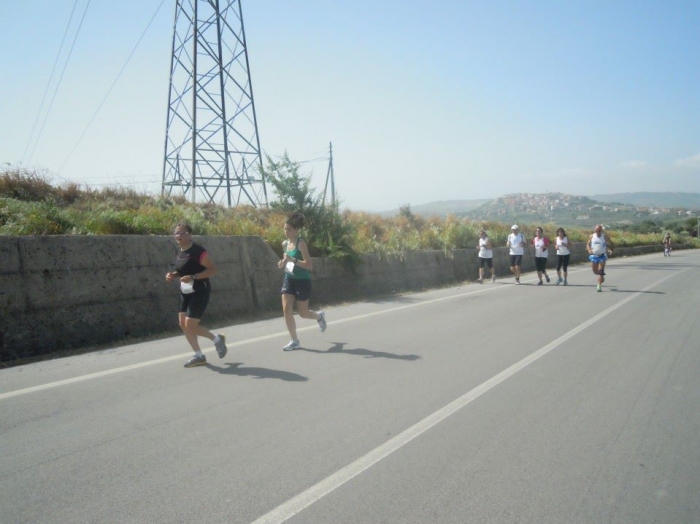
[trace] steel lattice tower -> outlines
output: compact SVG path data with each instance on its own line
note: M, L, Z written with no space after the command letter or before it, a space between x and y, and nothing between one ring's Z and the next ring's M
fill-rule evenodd
M267 195L264 178L259 168L262 164L262 159L240 0L176 0L165 145L162 193L169 195L180 193L187 196L194 202L199 200L231 206L246 204L257 206L267 206Z

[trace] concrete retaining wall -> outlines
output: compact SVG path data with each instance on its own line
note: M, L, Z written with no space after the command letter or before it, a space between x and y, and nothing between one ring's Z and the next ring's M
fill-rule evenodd
M175 257L177 247L172 238L163 236L29 236L25 237L0 237L0 312L0 361L39 355L55 351L121 340L131 336L142 336L177 329L178 292L176 285L165 282L164 277ZM210 322L222 322L250 312L276 309L279 305L277 255L258 237L209 237L195 239L205 245L220 271L213 281L213 291L206 317Z
M25 236L21 237L0 237L0 362L50 353L56 351L124 340L129 337L163 333L177 328L178 291L176 285L166 283L164 277L175 257L177 246L170 236ZM477 250L456 250L451 252L423 251L382 258L376 255L363 255L361 264L353 268L337 260L314 258L312 306L399 292L449 285L478 278ZM216 237L195 237L196 242L206 246L220 273L212 279L213 292L205 318L207 325L232 321L239 316L259 315L280 310L279 288L282 276L276 265L279 257L258 237ZM507 249L498 247L493 253L497 277L509 276L509 259ZM637 255L661 250L660 245L616 250L618 255ZM585 245L573 245L571 264L586 261ZM524 272L534 271L534 259L527 254L522 261Z

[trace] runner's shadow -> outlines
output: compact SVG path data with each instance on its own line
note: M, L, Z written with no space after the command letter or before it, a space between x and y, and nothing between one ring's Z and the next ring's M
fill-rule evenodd
M610 292L627 293L635 293L652 294L663 295L667 294L665 292L655 291L630 290L616 288L610 287L612 288L608 288ZM603 286L603 290L605 291L607 287Z
M387 296L382 296L364 300L364 302L375 304L398 303L413 303L417 302L417 299L401 295L391 295Z
M259 379L277 379L285 381L295 381L299 382L308 381L307 377L295 373L279 370L256 367L241 367L244 363L224 363L228 367L223 368L207 363L207 367L212 370L227 375L247 376Z
M628 268L646 270L654 270L675 271L681 268L697 267L695 265L689 264L673 263L672 265L670 262L666 263L655 263L642 265L630 264L615 264L614 267L615 269L620 268Z
M603 284L603 292L609 291L609 292L632 293L657 294L664 295L666 294L664 292L654 291L628 290L610 286ZM566 286L561 285L556 287L571 288L582 288L595 289L596 285L594 284L569 284Z
M420 359L421 357L413 354L405 355L400 355L388 352L374 351L362 348L346 349L342 347L348 343L333 342L333 346L327 350L323 351L305 348L301 348L295 351L304 351L321 354L348 354L360 356L367 358L384 358L401 360L412 361Z

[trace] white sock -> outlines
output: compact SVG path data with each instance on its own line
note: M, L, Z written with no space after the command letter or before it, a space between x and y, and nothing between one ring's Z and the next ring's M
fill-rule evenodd
M195 356L197 357L201 357L203 356L203 352L202 354L201 350L197 350L199 351L195 351Z

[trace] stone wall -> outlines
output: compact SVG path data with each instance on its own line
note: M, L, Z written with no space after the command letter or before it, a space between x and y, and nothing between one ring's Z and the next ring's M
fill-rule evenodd
M142 336L177 329L178 288L176 284L166 282L164 278L175 258L177 246L170 236L28 236L24 237L0 237L0 312L0 361L38 355L55 351L121 340L131 336ZM194 239L205 245L219 269L219 273L212 281L213 291L206 317L211 321L224 321L255 311L271 310L279 305L277 255L258 237L209 237Z

